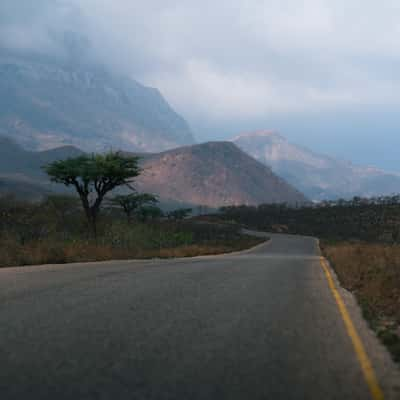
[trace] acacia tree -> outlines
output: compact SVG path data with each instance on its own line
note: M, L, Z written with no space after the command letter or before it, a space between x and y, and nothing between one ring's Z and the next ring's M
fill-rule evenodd
M61 183L65 185L74 187L79 196L90 227L95 237L97 237L97 219L103 199L111 191L115 188L122 185L129 185L133 178L137 177L140 173L137 157L127 157L118 152L110 152L105 154L100 154L84 155L77 157L64 160L55 161L45 166L44 169L47 173L53 182Z
M132 215L137 212L145 206L154 206L158 202L157 197L153 195L148 193L138 193L134 192L126 195L118 195L114 197L111 201L112 203L121 207L127 216L129 221L131 219Z

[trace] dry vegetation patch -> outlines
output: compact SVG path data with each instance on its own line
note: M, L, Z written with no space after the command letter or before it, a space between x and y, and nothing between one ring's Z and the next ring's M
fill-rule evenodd
M400 362L400 245L392 245L368 243L356 243L346 242L336 243L322 242L322 249L324 254L331 263L337 274L339 279L343 286L355 294L363 310L365 316L378 335L391 351L395 360Z
M101 244L97 244L89 241L85 241L73 243L62 243L51 240L45 240L41 242L33 242L22 245L13 240L0 240L0 267L51 264L61 264L66 263L129 259L171 258L184 257L192 257L206 255L214 255L227 253L244 250L252 247L262 242L259 238L245 236L234 238L231 242L217 241L215 243L206 241L199 244L170 244L166 247L141 248L133 246L131 247L123 247Z
M187 257L191 256L226 253L245 249L257 245L262 239L242 235L239 226L219 223L202 223L193 219L171 220L157 218L146 221L140 221L127 217L117 209L104 210L98 222L98 235L96 240L89 232L82 211L73 199L61 198L46 200L40 203L31 203L19 202L11 198L0 198L0 267L12 266L65 263L72 262L99 261L114 259Z

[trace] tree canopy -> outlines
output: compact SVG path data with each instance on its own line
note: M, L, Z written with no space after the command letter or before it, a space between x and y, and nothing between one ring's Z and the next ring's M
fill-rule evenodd
M140 193L135 192L125 195L117 195L112 199L112 203L121 207L124 211L129 219L134 213L140 213L141 209L146 206L154 206L158 201L157 197L151 194L147 193Z
M84 155L64 160L55 161L45 166L44 169L47 173L53 182L61 183L67 186L73 186L77 192L80 198L88 220L96 235L96 220L102 202L107 193L119 186L126 185L130 185L133 178L137 177L141 173L138 164L138 157L126 156L119 152L110 152L105 154L98 154Z

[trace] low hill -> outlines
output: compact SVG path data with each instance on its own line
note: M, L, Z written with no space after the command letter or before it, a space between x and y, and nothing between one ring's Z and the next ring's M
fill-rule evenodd
M13 176L9 177L5 176L0 176L0 197L3 196L11 195L18 198L22 200L26 200L35 201L42 199L45 195L53 193L51 189L50 191L45 185L40 184L36 184L29 180L24 179L24 177L18 176Z
M142 166L144 170L142 175L138 178L136 186L140 190L158 194L160 198L214 207L238 204L257 205L255 204L285 202L293 204L307 202L306 198L302 194L273 173L270 169L249 156L232 143L228 142L210 142L202 144L183 147L157 154L145 156Z
M351 198L355 196L367 197L387 195L400 192L400 176L383 171L373 167L357 166L349 162L339 160L313 152L308 149L291 143L278 133L271 131L260 131L262 132L249 133L238 136L231 141L248 154L269 167L277 174L286 180L312 200L336 199L341 198Z
M249 156L231 142L212 142L203 144L183 147L156 154L140 154L143 173L134 183L138 190L157 194L164 203L216 207L227 205L285 202L293 204L307 202L306 198L282 179L278 177L267 167ZM81 150L71 146L63 147L47 151L37 152L27 151L8 138L1 138L0 143L0 193L10 193L14 190L17 194L34 192L37 198L37 192L61 191L65 190L63 186L50 183L40 167L52 161L82 154Z
M73 146L64 146L49 150L43 151L29 151L24 149L13 140L7 137L0 137L0 174L10 173L12 174L19 173L26 174L32 177L39 177L43 178L44 175L40 168L46 164L55 160L78 156L78 155L83 154L83 151Z
M0 195L12 194L22 198L35 200L48 193L55 192L65 192L66 189L60 185L51 183L42 169L43 166L53 161L77 156L84 153L79 149L72 146L65 146L46 151L27 151L8 137L0 137Z

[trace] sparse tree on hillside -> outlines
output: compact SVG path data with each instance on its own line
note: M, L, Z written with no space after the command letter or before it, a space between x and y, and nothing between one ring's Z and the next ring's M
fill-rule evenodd
M102 202L107 194L114 189L122 185L129 185L133 178L137 177L140 173L137 157L128 157L124 156L119 152L111 152L104 154L100 154L84 155L74 158L52 162L44 167L51 180L55 182L74 187L79 196L90 227L95 237L97 237L97 219Z
M127 216L129 221L133 215L139 213L142 208L146 206L154 206L158 201L155 195L144 193L137 193L136 192L126 195L117 195L111 200L112 204L116 205L121 207Z

